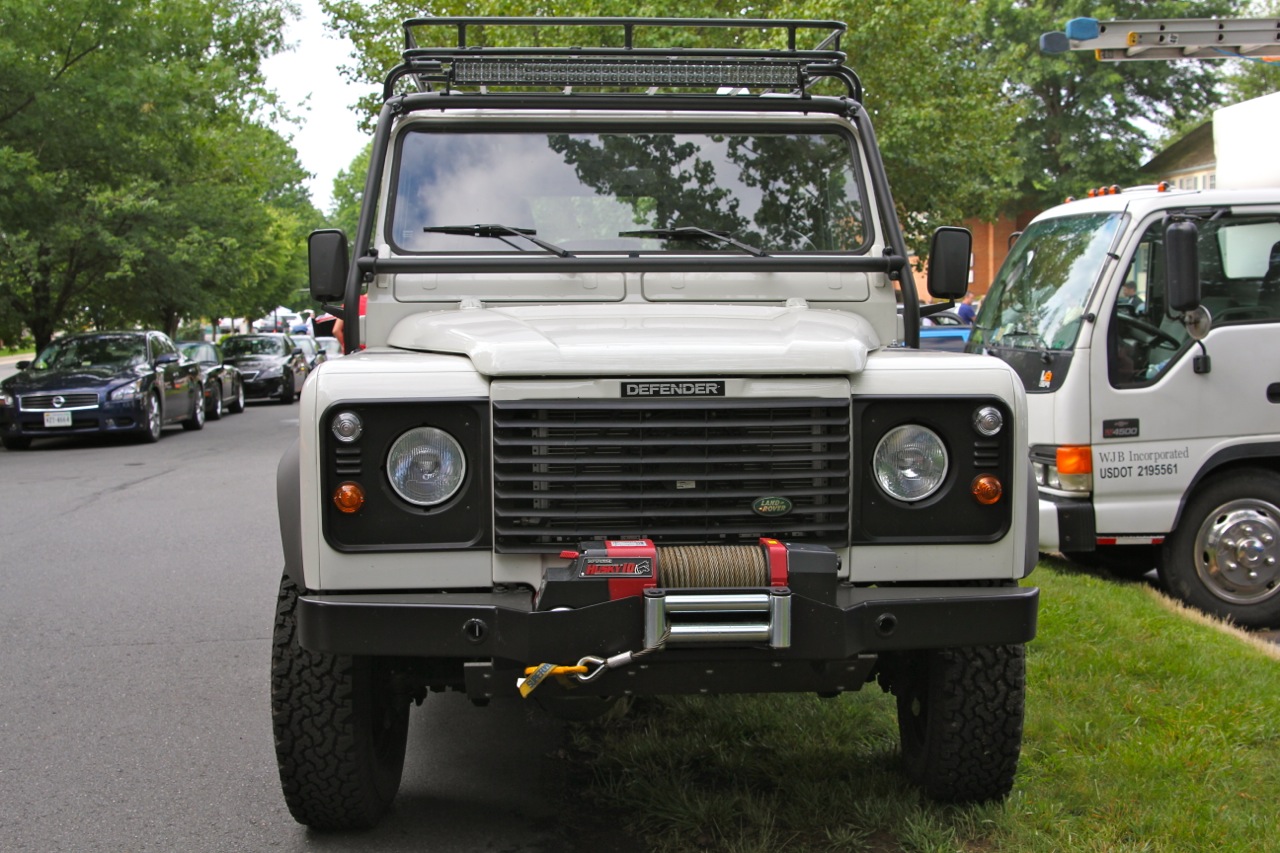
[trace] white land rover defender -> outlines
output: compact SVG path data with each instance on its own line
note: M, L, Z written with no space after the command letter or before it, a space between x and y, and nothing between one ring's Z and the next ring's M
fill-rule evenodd
M999 798L1010 791L1021 746L1025 643L1035 636L1038 590L1018 585L1038 557L1023 386L998 358L914 350L919 312L907 251L857 77L842 62L839 21L429 18L407 21L404 60L387 78L351 263L345 234L319 231L310 238L311 293L345 314L347 357L323 364L302 391L299 441L280 463L279 502L285 561L274 640L272 706L282 788L293 816L314 828L353 828L376 823L399 787L410 707L432 691L461 690L476 703L523 694L552 712L580 718L630 695L805 691L831 697L875 681L897 698L905 772L935 798L960 801ZM941 228L930 252L930 293L953 300L967 288L968 232ZM775 39L769 49L649 47L692 29ZM485 28L538 25L537 48L478 46ZM574 47L545 46L558 26ZM449 47L418 46L439 31Z

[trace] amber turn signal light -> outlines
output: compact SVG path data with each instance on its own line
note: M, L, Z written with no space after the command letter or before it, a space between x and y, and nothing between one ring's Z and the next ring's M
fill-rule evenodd
M337 487L333 494L334 505L343 513L352 514L360 510L365 500L365 495L359 484L352 482L344 482Z
M1002 484L996 476L989 474L984 474L975 478L971 486L971 491L977 502L983 505L993 505L1001 499L1003 491Z
M1091 446L1061 446L1056 449L1055 460L1059 474L1087 474L1092 472Z

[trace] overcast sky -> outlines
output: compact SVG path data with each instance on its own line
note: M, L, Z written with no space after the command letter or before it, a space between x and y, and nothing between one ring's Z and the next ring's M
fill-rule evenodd
M269 59L264 65L267 82L300 119L299 126L286 125L276 127L279 132L292 137L302 165L313 176L307 183L313 202L323 213L328 213L332 199L332 183L338 172L346 167L367 142L367 137L357 129L357 117L352 106L365 90L347 83L338 73L337 66L349 64L350 46L334 37L324 25L325 17L315 0L297 0L303 16L286 30L286 42L294 45L293 49Z

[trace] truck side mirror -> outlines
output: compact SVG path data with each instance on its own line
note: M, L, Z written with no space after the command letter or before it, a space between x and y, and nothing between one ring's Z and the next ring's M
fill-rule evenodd
M1200 305L1201 293L1198 266L1198 231L1194 222L1184 219L1171 221L1164 231L1164 252L1166 287L1169 307L1174 311L1186 313Z
M968 229L943 225L935 230L932 239L928 263L927 290L933 298L953 300L962 298L969 289L969 274L972 243L972 235Z
M312 232L308 238L309 284L311 297L321 303L338 301L344 298L349 265L347 238L344 231L337 229L323 229Z

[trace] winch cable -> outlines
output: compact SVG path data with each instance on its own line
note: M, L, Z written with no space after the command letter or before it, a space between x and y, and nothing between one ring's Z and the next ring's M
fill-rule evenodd
M758 546L665 546L656 549L657 583L666 588L756 587L769 585L769 569L764 549ZM519 691L525 699L549 676L564 678L571 677L582 683L589 683L608 670L628 665L638 658L661 649L670 633L669 628L656 646L633 652L625 652L605 658L592 655L585 656L573 665L559 665L548 663L526 667L523 678L516 680Z
M769 572L764 548L754 546L666 546L657 548L658 585L669 588L728 587L757 587L769 585Z

